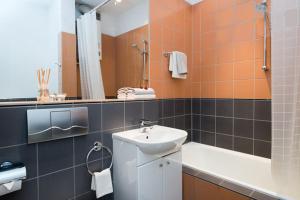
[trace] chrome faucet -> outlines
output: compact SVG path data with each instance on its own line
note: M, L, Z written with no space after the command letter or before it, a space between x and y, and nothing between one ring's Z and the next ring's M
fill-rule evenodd
M139 127L141 128L141 132L144 133L146 133L153 128L154 122L150 121L151 120L141 119L139 123Z

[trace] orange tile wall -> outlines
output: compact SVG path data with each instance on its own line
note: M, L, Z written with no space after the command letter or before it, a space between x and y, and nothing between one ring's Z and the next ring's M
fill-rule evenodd
M100 61L101 65L101 69L103 81L104 88L106 97L112 97L117 95L116 80L116 38L108 35L102 34L102 51L103 55L102 56L102 60Z
M192 36L191 38L192 30L192 7L183 0L150 0L150 77L150 86L154 88L159 99L160 98L178 98L191 97L191 75L189 74L187 80L180 80L172 79L169 71L168 70L168 59L163 56L163 52L178 50L187 54L188 58L191 58L192 52ZM188 59L188 69L190 72L191 59Z
M61 78L60 83L62 88L62 92L67 94L68 97L77 97L77 80L76 49L76 35L71 33L61 32L59 36L60 38L60 50L59 54L60 62L62 66L61 68L62 70L60 80Z
M271 99L270 77L271 79L270 70L266 73L261 70L263 59L263 15L255 11L256 2L252 0L206 0L191 7L182 0L169 0L155 1L150 1L150 29L151 51L150 84L157 92L159 98L179 98L183 97L206 98L227 98L250 99ZM173 80L168 70L167 59L162 56L163 51L177 50L185 52L188 56L188 64L189 72L187 80ZM268 65L270 68L270 45L268 45ZM271 40L268 36L268 44Z
M142 87L142 76L143 62L143 58L140 52L136 49L131 46L134 43L136 43L140 49L143 49L143 40L148 40L148 25L135 29L123 34L116 37L116 88L118 89L122 87Z

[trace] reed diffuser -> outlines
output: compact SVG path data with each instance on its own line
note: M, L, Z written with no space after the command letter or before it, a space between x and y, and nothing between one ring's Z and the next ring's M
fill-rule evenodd
M49 68L44 69L42 68L37 70L38 87L39 91L38 89L39 96L38 94L37 100L41 102L48 102L49 100L49 91L48 87L51 71L52 70Z

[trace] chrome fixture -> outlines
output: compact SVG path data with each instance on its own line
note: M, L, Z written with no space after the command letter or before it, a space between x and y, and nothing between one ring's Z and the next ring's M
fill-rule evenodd
M266 72L267 71L268 71L267 65L266 61L267 62L267 32L267 28L268 24L267 21L269 21L268 16L267 10L268 6L267 4L267 0L262 0L262 2L260 4L256 5L256 9L258 12L262 12L264 16L264 39L263 37L264 45L264 50L263 63L262 70Z
M28 143L35 143L64 138L71 137L88 134L89 127L88 114L88 107L78 107L76 108L65 108L43 109L37 109L27 110L28 139Z
M113 154L111 150L107 147L102 144L101 142L97 141L94 144L94 145L92 149L91 148L86 157L86 166L89 174L93 176L93 172L89 169L89 157L91 153L95 151L96 152L97 152L103 149L107 150L111 156L111 159L112 157L113 158ZM111 163L109 167L109 169L111 169L113 164L113 159L111 161Z
M166 57L168 57L173 53L171 52L165 52L162 54Z
M141 119L139 123L140 127L139 125L140 128L148 127L152 127L154 122L150 121L151 120Z
M100 8L110 2L112 0L105 0L105 1L101 3L91 10L88 12L91 13L98 10Z
M151 120L141 119L139 123L139 128L140 128L142 133L146 133L150 130L153 129L154 122L150 121Z
M107 4L111 1L113 0L106 0L104 1L88 12L90 13L96 11L103 6ZM122 0L114 0L114 4L116 5L122 2Z
M139 51L140 53L143 57L143 66L142 77L144 81L148 81L148 79L146 73L146 69L147 57L148 53L147 48L148 42L145 40L141 41L143 42L143 49L140 49L136 43L133 43L131 46Z

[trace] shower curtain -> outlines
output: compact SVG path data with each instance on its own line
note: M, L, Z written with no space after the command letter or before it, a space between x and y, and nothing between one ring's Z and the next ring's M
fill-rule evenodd
M99 32L98 34L99 28L98 23L96 19L96 11L91 13L87 13L77 19L78 44L79 59L80 67L81 91L83 99L105 99L103 83L101 70L99 52Z
M272 47L272 161L272 172L274 181L277 185L278 189L281 193L290 195L295 199L300 199L300 124L300 17L300 2L297 0L271 0L271 7Z

